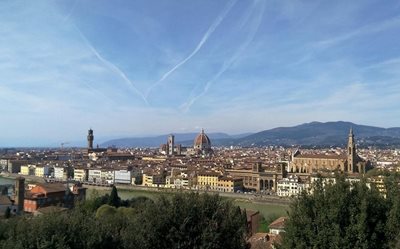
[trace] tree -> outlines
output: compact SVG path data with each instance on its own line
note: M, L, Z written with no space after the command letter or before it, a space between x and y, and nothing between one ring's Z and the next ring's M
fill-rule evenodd
M109 197L107 205L108 204L112 206L117 207L121 206L120 205L120 201L121 203L120 197L118 195L117 188L114 186L113 185L111 193Z
M105 204L99 208L97 209L96 214L96 218L100 218L106 216L114 216L112 215L116 214L117 210L115 207Z
M245 236L246 232L246 221L245 214L240 209L231 202L223 200L218 195L214 195L190 193L186 194L180 193L168 198L163 196L154 202L148 202L145 209L141 210L140 215L136 215L132 217L139 226L127 226L123 233L125 248L194 248L245 248L246 244Z
M390 245L394 248L400 248L400 191L399 186L400 178L398 174L393 174L385 177L385 183L387 195L388 207L389 208L388 213L388 219L386 225L386 231L387 235Z
M303 193L291 206L289 214L289 218L285 229L286 233L283 239L283 248L364 248L388 248L388 243L385 228L387 209L386 201L375 188L368 188L364 182L357 183L352 185L348 183L343 175L337 175L335 184L327 184L323 187L322 181L318 181L315 186L312 194Z
M35 217L26 217L22 216L0 221L0 248L121 248L137 248L150 249L179 248L183 249L188 248L226 248L239 249L246 248L245 234L246 230L246 220L245 213L238 207L216 195L201 195L193 193L189 194L178 194L166 197L161 197L154 202L145 198L136 198L132 203L134 207L116 207L106 204L95 210L91 211L93 207L105 199L103 195L90 200L89 208L83 204L78 206L74 209L59 213L46 214ZM107 195L107 200L111 199Z
M5 211L4 216L6 219L10 218L11 214L11 210L10 207L7 207Z

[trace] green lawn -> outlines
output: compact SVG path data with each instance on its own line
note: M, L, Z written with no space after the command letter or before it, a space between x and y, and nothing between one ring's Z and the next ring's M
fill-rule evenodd
M244 208L247 210L256 210L260 212L260 214L262 214L266 220L268 220L275 217L283 216L287 215L287 212L289 207L287 206L273 204L267 203L256 203L250 202L243 200L235 200L235 203L242 208Z

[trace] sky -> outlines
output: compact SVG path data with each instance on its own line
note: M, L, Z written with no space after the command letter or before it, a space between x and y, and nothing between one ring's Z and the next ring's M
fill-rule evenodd
M88 128L94 129L95 143L110 138L143 136L200 131L236 134L247 132L255 132L280 126L290 126L313 121L333 121L340 120L383 127L400 127L400 1L362 0L346 1L254 0L77 0L39 1L0 0L0 146L44 146L70 142L85 142Z

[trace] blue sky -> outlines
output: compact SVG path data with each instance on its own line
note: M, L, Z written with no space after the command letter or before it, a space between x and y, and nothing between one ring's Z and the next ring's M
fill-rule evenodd
M226 132L232 134L258 131L279 126L289 126L312 121L346 120L357 123L385 127L400 126L400 1L361 1L229 0L153 0L117 1L95 0L23 1L1 0L0 5L0 146L47 145L70 141L85 140L87 129L92 127L98 140L114 137L150 135L199 131L203 127L209 132Z

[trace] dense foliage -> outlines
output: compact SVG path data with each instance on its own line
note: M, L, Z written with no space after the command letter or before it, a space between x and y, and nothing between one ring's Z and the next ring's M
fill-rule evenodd
M396 177L386 177L387 198L384 198L374 187L368 188L364 182L352 184L346 182L344 176L337 176L336 180L336 184L329 184L324 187L322 181L317 182L314 188L314 192L310 194L303 193L292 205L283 241L282 248L314 248L325 249L338 248L342 249L351 248L375 249L384 248L400 248L400 194Z
M149 248L153 249L162 248L245 248L246 218L244 212L230 202L223 200L218 195L197 194L193 193L187 194L176 194L169 198L161 197L155 201L142 197L120 202L115 189L114 193L109 196L97 196L79 205L74 209L66 212L49 214L36 217L18 217L0 221L0 248Z

